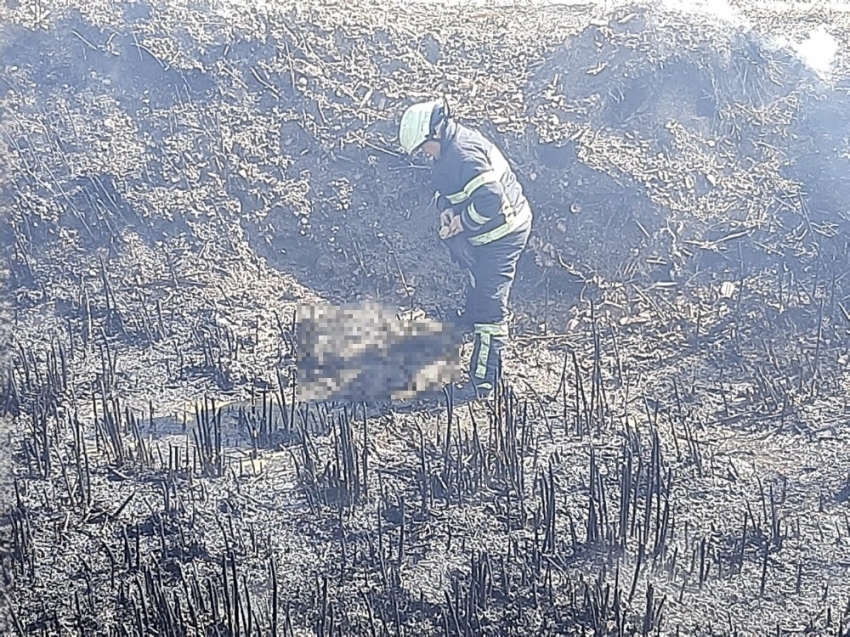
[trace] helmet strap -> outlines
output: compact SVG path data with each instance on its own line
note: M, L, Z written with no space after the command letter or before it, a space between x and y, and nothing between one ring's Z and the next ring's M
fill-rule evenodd
M450 108L446 99L444 97L441 105L435 108L431 118L429 136L429 140L436 140L441 138L448 122L452 115Z

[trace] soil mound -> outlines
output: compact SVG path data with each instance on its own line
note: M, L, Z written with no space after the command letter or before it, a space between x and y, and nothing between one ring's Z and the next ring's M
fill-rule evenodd
M36 32L29 12L10 10L3 51L10 78L1 91L7 141L18 161L12 196L36 222L12 218L14 253L60 236L83 249L102 244L125 225L143 226L151 237L202 234L193 227L214 220L225 233L245 231L256 248L285 266L301 265L305 278L335 298L399 295L399 271L420 305L427 307L460 290L460 280L435 237L427 174L399 155L394 140L398 114L411 101L442 92L457 105L458 115L497 138L519 170L538 216L533 246L538 264L581 279L670 279L705 265L700 253L722 251L744 236L746 252L761 262L819 252L811 243L842 234L840 204L847 192L846 93L821 79L793 51L762 32L710 14L678 11L654 4L630 5L588 25L588 11L537 7L485 10L369 3L311 4L240 12L225 4L200 10L184 4L151 2L112 12L105 3L81 12L68 7L41 18ZM27 279L42 260L16 255L17 273ZM801 240L799 225L813 225Z
M535 149L544 166L532 165L540 181L558 186L537 193L536 203L545 221L538 225L538 235L551 249L608 277L627 279L663 267L658 276L680 278L683 270L694 270L699 252L720 250L724 241L749 236L746 246L762 267L790 251L808 251L794 234L802 221L841 225L842 221L829 195L817 196L816 174L829 174L840 165L845 175L847 127L828 114L846 101L846 95L829 87L793 50L749 27L710 16L629 7L603 23L594 24L550 53L532 80L532 102L539 141ZM833 189L847 193L847 179L831 181Z

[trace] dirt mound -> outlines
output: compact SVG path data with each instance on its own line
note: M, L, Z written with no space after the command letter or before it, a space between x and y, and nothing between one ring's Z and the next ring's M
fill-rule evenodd
M748 236L747 249L765 268L777 254L806 249L791 235L806 217L806 209L817 208L815 223L840 222L835 207L813 187L817 174L847 174L847 127L828 114L846 101L846 96L830 87L792 51L757 31L715 17L629 8L586 30L551 53L533 79L536 126L541 142L537 153L551 158L542 180L563 185L549 191L547 203L537 202L549 223L538 224L538 236L556 248L566 249L574 261L597 267L603 276L629 277L650 272L654 262L681 279L682 270L694 270L694 252L717 249L724 239ZM597 180L581 172L573 178L572 167L581 163L597 171ZM813 128L833 133L814 144ZM841 178L832 187L847 194L847 180ZM811 171L813 154L819 155L818 169ZM588 205L584 193L599 188ZM565 214L566 203L575 215Z
M4 120L10 145L22 162L14 188L19 210L29 212L39 222L12 221L18 251L62 235L84 250L119 234L124 225L141 226L153 237L199 234L193 227L213 221L225 233L240 225L257 249L285 267L301 266L308 282L335 281L323 291L339 300L360 296L399 297L400 277L421 306L429 307L460 291L460 280L434 235L427 175L398 155L394 140L397 115L412 100L443 92L456 103L458 114L497 138L519 170L538 215L533 246L539 264L582 279L668 279L704 265L699 253L729 248L728 238L742 238L753 257L816 251L795 239L800 222L840 234L835 208L846 192L846 131L840 117L847 96L827 86L792 53L758 32L716 18L647 5L625 8L586 28L588 13L554 7L431 11L427 6L364 3L320 4L241 12L227 6L198 11L186 4L153 2L116 12L95 4L85 12L58 9L42 21L52 29L31 32L32 15L10 10L3 52L11 80L3 87ZM39 269L38 261L16 255L20 267Z

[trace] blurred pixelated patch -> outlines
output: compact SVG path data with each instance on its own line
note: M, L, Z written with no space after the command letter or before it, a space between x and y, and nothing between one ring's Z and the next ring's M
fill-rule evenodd
M324 400L366 402L416 398L423 393L436 391L460 378L460 359L461 334L450 325L425 318L410 318L377 304L367 303L354 305L302 305L297 308L296 323L296 341L298 366L297 399L303 402Z

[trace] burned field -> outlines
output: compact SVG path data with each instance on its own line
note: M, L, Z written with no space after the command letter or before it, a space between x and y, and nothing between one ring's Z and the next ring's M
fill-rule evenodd
M850 320L846 206L850 193L848 14L821 8L675 12L662 6L459 8L372 2L245 7L215 2L65 2L0 8L1 237L0 362L3 635L525 635L529 634L850 635L850 454L846 427ZM402 107L437 90L449 94L460 116L496 138L516 166L538 218L516 285L514 340L497 397L474 407L422 400L391 404L302 403L297 400L295 309L303 304L371 302L437 317L460 304L464 280L436 238L426 170L401 158L392 139ZM793 50L822 24L839 44L829 73L821 76Z

